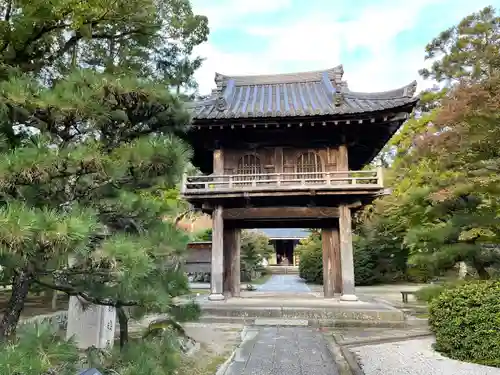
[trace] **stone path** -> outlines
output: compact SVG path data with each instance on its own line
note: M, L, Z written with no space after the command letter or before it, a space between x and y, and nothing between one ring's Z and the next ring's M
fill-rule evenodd
M267 292L283 292L294 293L311 292L311 290L298 275L272 275L272 277L263 284L258 286L257 289L258 291Z
M229 365L222 375L338 375L339 371L328 348L328 344L321 333L311 328L303 327L246 327L243 338L243 342Z

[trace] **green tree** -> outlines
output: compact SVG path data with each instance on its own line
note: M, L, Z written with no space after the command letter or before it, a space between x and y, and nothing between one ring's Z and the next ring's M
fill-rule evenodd
M274 250L273 246L271 245L267 236L261 232L257 231L251 231L243 230L241 236L241 270L246 277L251 280L254 274L262 270L262 260L270 257Z
M500 67L500 19L494 7L490 6L466 17L458 24L442 32L426 46L426 59L435 59L430 69L421 69L420 74L425 78L432 78L439 82L444 80L451 81L456 81L460 79L466 79L475 82L490 78Z
M498 182L494 172L498 166L498 138L497 121L498 99L496 94L499 70L498 50L499 30L495 8L488 7L463 19L459 24L445 31L428 44L425 57L436 59L431 68L420 70L422 77L450 83L447 87L422 93L419 111L402 128L392 139L384 151L392 157L390 166L388 182L392 189L392 195L376 200L371 209L366 209L358 232L366 246L378 248L381 243L396 243L401 245L387 251L394 255L398 247L408 252L410 265L425 269L431 273L438 274L463 260L474 267L481 278L489 278L488 267L498 265L498 254L488 245L498 243ZM379 229L385 226L393 229L388 232Z
M185 129L190 121L182 102L165 88L165 84L175 85L155 70L156 47L162 40L177 41L186 53L207 37L206 18L194 15L188 2L181 0L159 1L59 1L6 2L1 10L0 43L0 126L2 162L0 176L0 262L4 275L12 284L12 294L0 326L0 340L13 335L29 290L36 286L63 291L94 303L117 306L120 325L124 327L122 344L127 340L125 306L135 314L153 311L169 313L182 320L197 314L195 306L178 307L173 304L173 298L188 291L188 283L179 265L188 237L176 229L175 223L163 218L173 215L178 208L165 198L165 192L176 187L190 157L189 148L174 135Z

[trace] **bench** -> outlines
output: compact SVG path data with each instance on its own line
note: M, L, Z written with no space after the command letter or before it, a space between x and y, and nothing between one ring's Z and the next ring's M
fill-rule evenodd
M415 292L413 291L401 291L402 299L403 303L408 303L408 296L411 295L415 295Z

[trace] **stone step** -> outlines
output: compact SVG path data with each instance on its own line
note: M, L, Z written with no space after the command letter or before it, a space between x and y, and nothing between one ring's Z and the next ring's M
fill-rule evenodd
M335 326L372 326L376 327L389 326L404 326L408 324L404 313L400 310L382 304L363 302L342 302L320 299L294 299L276 300L247 298L231 299L224 302L210 302L201 304L203 316L208 319L216 318L222 320L252 322L259 319L268 319L281 321L290 320L304 320L314 325Z
M306 326L305 322L307 321L307 326L316 327L344 327L381 328L408 328L413 326L409 325L407 321L385 321L353 320L341 319L337 320L329 319L289 319L285 318L281 319L269 319L250 317L218 316L203 314L198 322L208 324L242 324L248 326ZM281 320L278 324L277 322Z
M285 274L293 275L297 275L299 274L299 270L298 266L267 266L266 269L269 273L274 274L282 275Z

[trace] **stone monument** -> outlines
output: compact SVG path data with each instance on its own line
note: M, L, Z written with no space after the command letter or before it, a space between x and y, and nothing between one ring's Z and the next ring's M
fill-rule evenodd
M114 307L94 305L87 302L76 296L70 297L68 312L67 338L74 337L75 342L80 349L85 349L92 346L103 349L113 346L114 336L116 325L116 312Z

